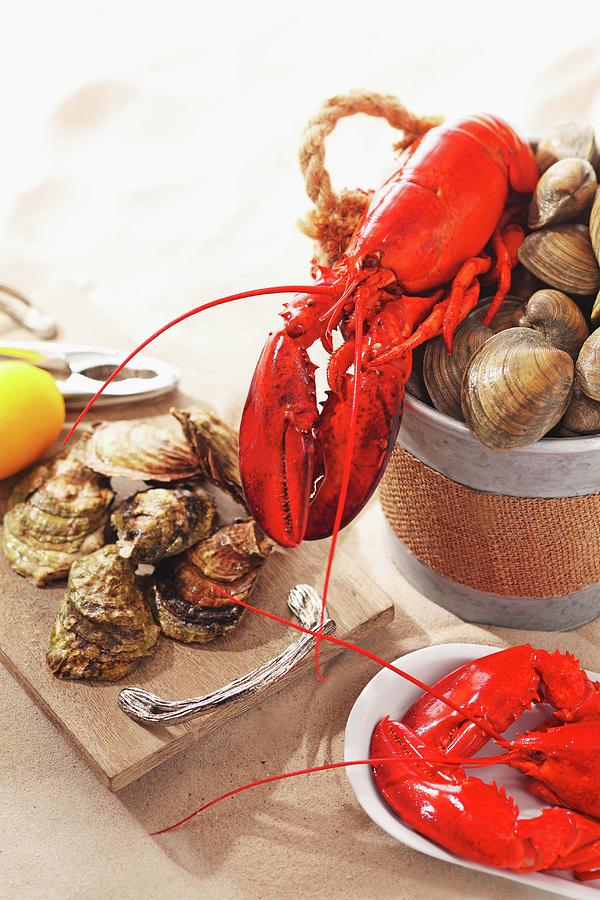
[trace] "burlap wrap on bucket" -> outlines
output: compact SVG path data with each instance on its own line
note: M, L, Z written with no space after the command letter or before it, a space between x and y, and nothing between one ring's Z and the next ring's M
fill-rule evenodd
M563 596L600 582L600 494L550 499L520 498L474 490L449 479L425 465L405 450L396 445L380 487L380 497L383 510L394 532L417 558L434 570L452 580L476 589L509 596L538 597Z

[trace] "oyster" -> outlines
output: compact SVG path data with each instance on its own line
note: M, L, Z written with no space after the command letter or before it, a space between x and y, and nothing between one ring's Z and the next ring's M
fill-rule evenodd
M462 323L456 331L452 355L448 354L441 336L434 338L426 346L423 364L423 377L431 400L436 409L454 418L462 420L463 416L461 406L461 385L464 372L472 356L479 347L486 342L493 332L474 318L469 318Z
M87 464L95 471L111 477L122 476L136 480L166 482L183 480L201 474L201 468L180 426L173 417L166 415L146 419L126 420L101 424L94 432L88 444Z
M217 514L213 500L201 487L177 487L169 489L153 488L136 494L125 502L112 516L111 520L117 532L117 542L121 556L139 563L153 564L164 558L180 553L209 536L217 528Z
M597 180L593 166L585 159L571 157L559 160L546 170L538 182L531 200L528 217L528 227L536 229L552 224L574 219L590 207L596 194Z
M52 630L47 657L48 666L57 677L78 679L91 678L105 680L116 680L129 672L141 658L150 655L159 635L159 630L136 582L132 564L121 557L116 545L109 545L74 563L71 568L67 589Z
M86 447L91 435L86 433L76 444L50 461L35 468L16 485L11 495L4 521L2 547L11 567L21 575L31 577L38 586L67 575L73 561L102 547L104 543L104 531L113 494L107 478L94 472L85 465Z
M211 412L207 410L188 411L172 408L171 413L180 424L192 450L201 473L219 487L227 491L238 501L243 502L243 496L238 457L239 448L237 432Z
M212 537L200 542L181 555L164 561L157 568L154 579L151 601L162 630L167 636L189 643L204 643L230 631L237 625L245 609L231 600L245 600L250 596L263 564L271 550L271 544L262 534L253 519L222 526ZM222 587L230 596L225 598L215 587Z
M537 277L549 285L568 294L585 295L595 293L600 287L600 269L593 251L588 227L580 224L563 224L531 233L525 238L518 251L519 260Z
M501 450L527 446L547 434L561 419L570 401L574 377L574 362L569 355L548 343L538 332L527 328L511 328L493 336L473 356L466 370L462 386L462 408L466 423L482 443L492 449Z

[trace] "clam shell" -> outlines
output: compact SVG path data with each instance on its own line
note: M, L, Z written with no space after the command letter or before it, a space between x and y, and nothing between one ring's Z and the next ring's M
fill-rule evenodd
M593 304L591 312L590 317L592 324L596 325L600 325L600 290Z
M600 262L600 190L597 190L590 214L589 226L591 243L597 260Z
M600 402L587 397L581 390L576 379L573 395L565 414L560 424L560 435L565 437L591 435L600 433Z
M547 169L538 182L531 200L528 216L528 227L536 229L555 223L572 220L589 208L593 202L597 186L597 179L593 167L587 160L572 157L559 160Z
M528 300L532 294L545 286L543 282L526 269L520 262L513 270L511 274L510 298L519 299L524 302ZM506 303L507 297L504 302L503 307Z
M478 439L489 448L501 450L527 446L547 434L562 417L571 397L574 372L574 362L567 353L552 346L538 332L525 328L512 328L493 336L472 357L464 376L462 390L462 407L465 420Z
M95 471L110 477L124 476L137 480L165 482L181 480L201 474L201 467L179 424L172 416L166 415L146 419L128 420L106 423L97 428L88 442L86 464Z
M534 329L544 337L552 345L568 353L575 361L582 346L590 333L584 317L578 305L565 294L559 291L551 289L543 289L532 295L527 304L523 315L519 321L520 326Z
M600 329L596 329L588 338L583 345L578 356L576 364L576 370L578 382L581 389L585 395L595 400L600 400Z
M597 162L597 150L594 129L588 125L584 125L574 121L563 121L555 124L538 142L535 156L538 167L541 174L559 160L570 157L582 158L595 166Z
M511 294L506 296L501 306L489 327L492 333L498 333L509 328L516 327L525 309L525 303L522 298ZM492 300L491 296L482 299L474 310L470 313L469 318L473 318L479 321L483 318Z
M462 420L461 397L461 384L466 367L473 354L493 333L491 329L483 325L474 318L468 318L458 328L455 334L452 356L448 354L441 336L435 338L426 345L423 363L423 376L428 393L435 408L452 417Z
M535 232L527 236L518 251L519 259L528 270L547 284L568 294L584 295L596 293L600 287L600 270L593 251L588 227L578 224L561 225Z

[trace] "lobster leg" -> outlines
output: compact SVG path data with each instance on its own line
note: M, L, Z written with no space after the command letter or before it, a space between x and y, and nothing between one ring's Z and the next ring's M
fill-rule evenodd
M283 330L270 336L265 345L254 374L240 425L240 469L247 501L255 516L272 539L285 546L295 546L303 540L313 486L314 442L312 431L318 417L314 373L315 369L303 347Z
M460 321L460 316L465 294L475 278L489 270L491 266L491 259L482 257L474 257L464 263L453 281L444 315L442 330L445 345L449 355L452 351L454 334Z

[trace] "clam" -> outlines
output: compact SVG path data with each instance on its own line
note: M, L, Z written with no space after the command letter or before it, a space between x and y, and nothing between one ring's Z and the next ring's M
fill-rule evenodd
M600 262L600 189L596 193L590 214L589 226L591 243L597 260Z
M600 270L592 248L589 229L582 224L566 224L534 232L527 236L518 251L519 260L537 277L550 286L569 294L582 295L592 294L600 290Z
M506 296L501 306L489 327L492 333L496 333L518 325L519 320L524 313L525 307L525 302L520 296L516 296L512 294ZM478 305L468 317L481 321L488 309L493 297L486 297L481 300ZM527 294L527 299L530 295L531 294ZM533 293L535 289L530 292Z
M577 379L583 393L587 396L595 400L600 400L600 329L597 329L587 338L580 351L576 364Z
M583 435L591 435L600 433L600 402L587 397L582 391L576 379L573 395L565 414L560 424L560 435L564 437Z
M448 415L462 420L461 399L461 384L465 369L474 352L494 333L474 318L469 318L460 325L455 334L452 356L448 354L441 336L436 337L426 345L423 363L423 376L428 393L435 408Z
M519 321L520 326L534 329L544 337L552 345L568 353L575 361L583 344L589 335L589 331L583 314L577 304L565 294L559 291L551 289L543 289L532 295L527 304L523 315Z
M526 269L520 262L513 270L511 274L510 298L519 299L526 302L533 293L545 286L543 282ZM507 297L504 302L503 307L506 303Z
M217 528L217 514L213 500L201 487L154 488L139 492L127 500L110 518L116 530L120 555L137 563L154 564L162 559L182 552L210 535Z
M574 219L590 207L594 199L597 186L596 175L591 163L584 159L571 157L559 160L547 169L538 182L531 200L528 217L528 227L535 229L556 223Z
M466 423L482 443L492 449L502 450L527 446L542 437L560 421L568 405L572 392L574 373L574 362L568 354L548 343L538 332L527 328L518 327L506 330L492 337L475 353L467 367L462 384L462 409Z
M547 169L559 160L571 157L581 158L595 166L597 161L597 152L594 129L590 126L571 121L564 121L555 124L538 142L536 152L536 160L540 173L544 173Z
M186 553L161 562L155 572L151 601L163 633L171 638L188 643L205 643L234 629L244 613L244 606L234 601L245 600L250 596L262 567L271 549L271 544L262 534L253 519L222 526L215 534L191 548ZM225 597L216 589L219 585L229 596Z
M141 658L150 655L159 635L159 630L137 582L132 564L120 556L116 546L110 545L74 563L70 571L67 589L52 630L47 657L48 666L55 675L61 678L115 680L129 673Z
M91 469L110 477L124 476L136 480L166 482L181 480L201 474L201 467L178 422L170 414L145 419L127 420L106 423L97 427L88 443L86 463Z
M591 312L590 317L592 324L596 325L600 324L600 291L599 291L593 304Z

